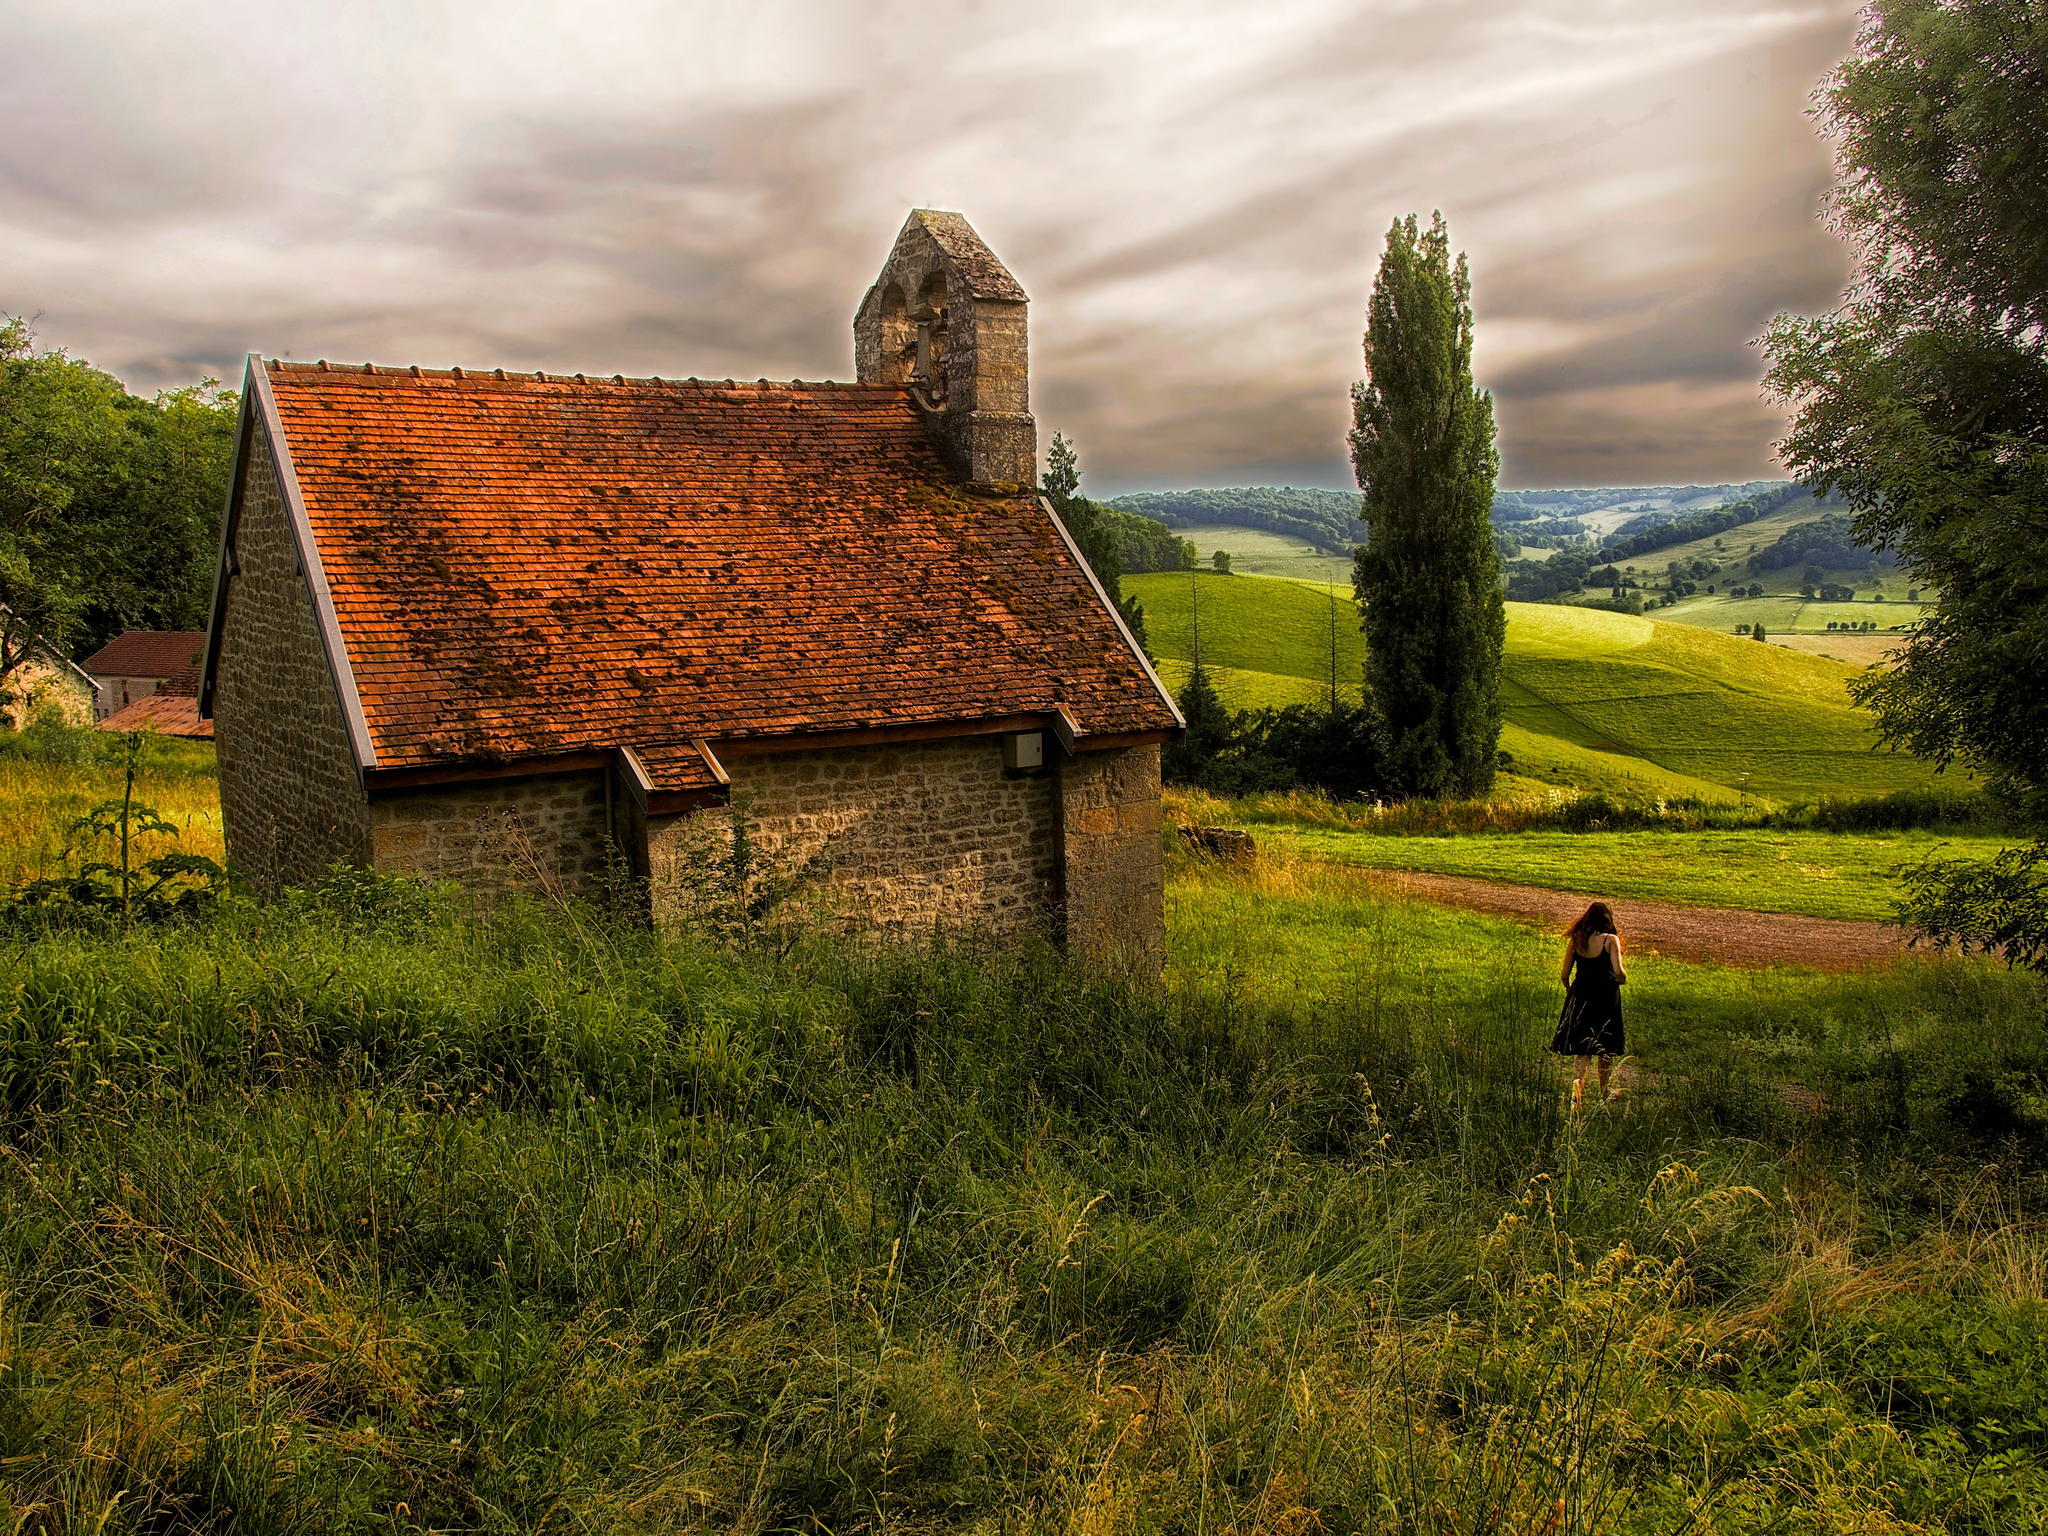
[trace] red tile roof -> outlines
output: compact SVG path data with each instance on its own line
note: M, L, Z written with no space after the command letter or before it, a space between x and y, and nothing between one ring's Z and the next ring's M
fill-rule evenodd
M197 691L199 668L189 666L181 674L162 685L156 693L134 700L99 724L99 729L111 731L153 730L161 734L198 739L211 739L214 735L213 720L199 718Z
M191 664L203 649L206 641L205 633L131 631L118 636L80 664L84 671L95 676L165 677Z
M1086 733L1170 728L1176 720L1048 515L1031 494L971 495L941 464L908 394L900 387L504 376L270 362L267 374L381 767L634 745L663 789L708 781L708 769L686 742L1011 716L1066 705Z

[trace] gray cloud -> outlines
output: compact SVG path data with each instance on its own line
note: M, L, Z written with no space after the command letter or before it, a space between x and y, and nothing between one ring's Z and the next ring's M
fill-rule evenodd
M355 360L744 377L845 376L850 313L908 205L962 209L1033 292L1034 387L1041 421L1078 439L1093 489L1275 477L1342 483L1347 396L1373 263L1392 217L1441 206L1475 268L1482 382L1496 391L1510 484L1726 480L1767 472L1777 422L1756 398L1753 334L1776 309L1825 306L1843 275L1842 256L1812 217L1828 166L1800 113L1807 93L1846 43L1851 9L1837 0L1367 0L1189 0L1170 9L998 0L949 10L945 27L908 0L851 8L816 0L621 4L602 34L542 0L493 6L488 29L466 7L368 0L315 22L237 0L176 20L142 0L101 9L26 0L0 79L0 310L41 313L41 333L146 388L234 370L243 351Z

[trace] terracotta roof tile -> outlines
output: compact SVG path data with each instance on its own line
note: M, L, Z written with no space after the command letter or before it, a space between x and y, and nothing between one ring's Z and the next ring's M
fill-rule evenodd
M204 648L206 637L203 633L130 631L116 637L79 665L87 672L99 676L164 677L191 664Z
M970 494L947 473L903 389L883 386L584 379L270 362L268 374L381 766L622 746L650 749L709 739L983 718L1068 707L1088 733L1168 728L1175 720L1036 498ZM704 782L701 755L642 751L663 789Z
M196 692L172 693L161 691L133 701L100 723L98 729L118 732L150 730L166 735L198 739L211 739L214 735L214 721L199 718Z

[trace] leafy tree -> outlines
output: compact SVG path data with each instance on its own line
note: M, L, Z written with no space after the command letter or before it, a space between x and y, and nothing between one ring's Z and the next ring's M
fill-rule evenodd
M1212 566L1217 573L1225 575L1231 574L1231 557L1228 552L1220 549L1212 554Z
M1123 513L1079 495L1078 452L1064 434L1056 432L1047 454L1046 467L1040 488L1120 615L1142 647L1149 650L1142 607L1134 596L1124 595L1121 585L1123 570L1121 557Z
M1757 623L1752 626L1751 633L1753 639L1763 641L1768 638L1766 626L1761 623Z
M210 382L145 400L131 395L111 376L55 349L38 350L30 325L17 317L0 322L0 611L0 695L38 634L61 651L82 652L124 628L196 628L203 624L216 533L232 454L235 397Z
M93 570L107 509L118 497L123 429L120 384L108 375L72 362L60 352L38 352L27 322L15 317L0 325L0 609L0 693L11 695L9 679L29 657L38 635L60 649L71 641L93 592Z
M1805 482L1843 494L1862 544L1891 551L1935 592L1932 614L1905 639L1896 666L1869 674L1854 686L1888 741L1942 765L1967 764L2033 817L2048 815L2048 593L2039 576L2041 548L2048 547L2048 202L2040 194L2048 152L2048 11L2035 0L1879 0L1866 13L1854 50L1820 91L1822 123L1836 145L1840 181L1829 215L1859 259L1844 305L1823 317L1780 316L1769 333L1769 389L1797 413L1782 452ZM1952 864L1918 887L1908 913L1976 911L1977 930L2010 957L2039 965L2042 946L2015 937L1996 914L2019 866L1973 878ZM1945 918L1925 931L1955 937Z
M1489 524L1497 467L1491 397L1475 388L1471 374L1472 320L1469 271L1462 255L1452 262L1446 225L1439 213L1425 231L1412 215L1391 226L1370 302L1364 345L1367 378L1353 389L1354 425L1350 441L1368 537L1355 558L1355 586L1363 607L1370 691L1387 730L1387 775L1395 793L1438 797L1483 795L1494 781L1502 716L1498 682L1505 634L1499 563Z

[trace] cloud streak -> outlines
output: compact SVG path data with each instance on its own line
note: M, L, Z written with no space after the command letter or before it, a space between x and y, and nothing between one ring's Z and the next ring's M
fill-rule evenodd
M130 0L87 8L24 0L0 89L0 310L40 313L42 334L145 388L234 371L240 354L682 375L846 377L850 314L909 205L965 211L1032 292L1036 409L1080 442L1092 490L1281 477L1342 484L1345 413L1367 288L1387 223L1440 206L1475 268L1482 382L1497 393L1508 484L1734 480L1768 472L1777 422L1756 398L1753 335L1773 311L1826 306L1846 263L1812 216L1829 168L1801 113L1807 93L1848 41L1850 6L1734 0L1283 0L1105 7L1077 0L840 4L827 0L618 4L598 30L580 7L367 1L315 18L244 0L187 10Z

